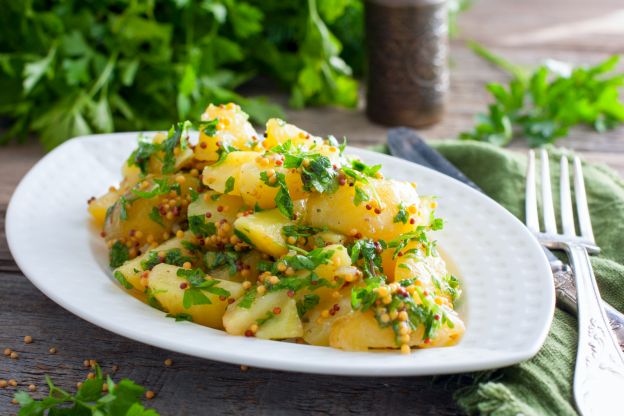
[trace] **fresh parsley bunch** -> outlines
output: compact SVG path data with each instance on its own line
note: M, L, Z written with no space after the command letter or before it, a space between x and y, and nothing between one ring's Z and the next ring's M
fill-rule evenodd
M145 389L127 378L115 384L109 376L105 381L100 368L96 366L96 374L94 378L85 380L74 395L67 392L54 385L52 381L46 376L46 380L49 387L49 396L39 400L35 400L27 393L22 391L15 394L15 398L20 405L19 416L38 416L46 414L74 416L84 415L111 416L115 415L138 416L159 416L156 411L146 408L140 403ZM103 387L106 383L108 391L103 393Z
M361 72L363 65L363 5L361 0L205 0L200 2L187 0L158 0L141 2L126 0L81 1L77 0L6 0L0 14L0 115L10 122L0 137L0 143L36 133L47 150L76 135L119 130L166 129L171 120L195 117L209 103L237 102L258 122L281 114L280 107L260 98L246 98L235 92L237 88L257 75L270 76L291 91L291 104L300 107L308 104L354 106L357 102L357 83L351 75Z
M501 146L506 145L516 136L526 137L529 143L533 147L555 142L559 138L566 136L570 127L581 124L589 125L599 132L603 132L624 122L624 104L619 96L624 83L624 73L612 74L619 60L619 56L613 56L595 66L574 68L561 62L551 61L530 72L493 54L477 44L470 45L478 55L509 73L512 77L508 85L493 83L488 84L487 88L495 100L488 108L488 112L477 116L476 125L472 131L461 133L460 138L466 140L486 141Z

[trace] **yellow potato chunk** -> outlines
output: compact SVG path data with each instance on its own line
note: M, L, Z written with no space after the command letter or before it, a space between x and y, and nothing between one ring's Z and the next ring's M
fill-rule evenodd
M319 227L326 226L337 232L348 235L359 233L364 237L389 241L404 233L414 230L417 226L423 224L416 215L413 225L408 219L405 223L394 220L401 206L406 210L416 211L419 204L419 197L416 191L409 183L392 180L370 179L368 184L356 184L356 186L341 185L334 194L323 194L313 193L309 196L306 222L310 225ZM354 202L357 187L361 187L372 199L367 202L361 202L357 206ZM371 205L370 210L365 206Z
M119 196L118 191L111 191L93 200L90 200L88 207L88 210L92 217L95 223L98 227L102 227L105 221L106 215L106 211L118 200Z
M289 140L295 145L300 146L311 147L315 145L320 146L323 142L321 138L313 136L301 129L280 119L273 118L267 121L266 126L266 137L263 143L263 147L268 150L275 146L285 143Z
M222 280L218 280L218 287L224 289L230 293L229 297L222 299L217 295L204 290L202 291L210 301L210 304L194 305L185 309L183 302L185 291L190 288L182 289L179 284L187 282L185 278L177 276L177 272L181 268L174 266L161 264L153 268L149 275L148 286L154 296L158 301L165 311L173 315L183 314L187 314L191 316L194 323L219 329L223 328L222 318L228 305L229 298L236 299L244 293L242 287L239 283Z
M369 349L393 349L398 348L395 342L395 334L391 327L382 328L378 323L372 311L363 312L357 311L337 319L332 328L329 337L329 346L349 351L365 351ZM410 346L424 347L438 347L454 345L459 341L465 329L463 323L454 311L448 310L447 315L454 325L453 329L445 325L437 331L435 338L426 344L422 338L423 334L423 326L411 334Z
M282 339L298 337L302 336L303 332L302 325L298 315L295 300L287 295L286 291L276 291L267 293L263 295L258 295L249 308L239 307L240 300L229 306L223 317L223 324L227 332L234 335L242 335L252 327L252 325L257 325L258 329L255 335L260 338L271 339ZM279 314L274 313L279 310ZM262 321L268 319L263 323Z
M279 257L286 254L288 251L285 240L282 234L282 228L287 225L292 225L296 223L289 220L277 209L272 210L262 211L249 215L238 218L234 223L235 229L241 234L256 248L262 252L266 253L275 257Z
M243 171L242 166L249 162L253 161L261 155L259 152L243 151L235 151L228 154L224 160L216 164L204 167L202 178L205 185L220 193L225 193L227 182L229 178L233 178L232 188L228 193L228 195L240 196L240 190L241 176L245 176L247 173Z
M140 231L142 236L136 239L141 243L145 243L146 239L150 234L156 242L165 241L164 233L172 233L173 226L186 220L186 210L182 208L182 202L189 194L189 189L198 189L200 180L188 174L179 174L164 176L149 175L141 183L146 183L148 187L142 188L138 183L133 189L143 192L150 192L157 188L155 179L165 179L168 185L175 185L177 177L183 178L184 182L180 187L180 195L174 190L164 193L159 193L149 198L138 196L131 191L127 192L118 199L112 208L104 226L107 239L115 239L126 238L133 235L135 231ZM160 206L169 205L167 213L160 212ZM171 204L173 199L176 204ZM155 209L158 214L154 215ZM170 212L170 217L166 214Z
M145 270L141 264L146 261L152 252L160 253L161 252L167 252L173 249L180 249L184 256L189 256L190 253L183 247L182 242L186 239L180 239L176 237L166 241L155 248L146 252L142 255L125 262L124 264L113 271L114 274L121 273L126 280L136 289L142 292L144 291L145 287L141 282L142 274Z
M258 140L256 132L248 120L248 115L242 111L240 107L230 102L229 104L216 106L217 105L210 104L202 115L200 120L207 121L217 119L218 121L216 132L214 136L208 136L205 132L200 130L199 142L194 151L196 159L203 161L213 162L219 159L219 148L225 145L240 150L252 150L253 144L258 142Z
M333 324L340 318L348 314L352 311L351 304L351 288L346 288L340 291L324 288L313 293L320 296L320 304L306 314L304 318L303 329L304 332L303 337L306 342L312 345L325 346L329 346L329 337Z

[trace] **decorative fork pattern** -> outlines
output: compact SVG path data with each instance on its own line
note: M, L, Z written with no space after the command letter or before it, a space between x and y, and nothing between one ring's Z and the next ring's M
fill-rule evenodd
M588 255L599 253L600 249L595 242L589 212L581 163L579 157L574 157L574 186L577 217L580 231L580 236L576 231L570 187L569 160L564 155L560 161L560 186L561 232L558 230L553 203L549 161L547 151L542 148L540 160L543 232L540 228L536 187L536 169L535 153L531 150L528 158L526 192L526 224L542 244L549 248L566 251L574 271L577 289L578 327L579 331L573 390L577 409L583 416L596 415L623 415L621 396L624 392L624 356L613 333L609 329L609 323L601 303L601 298Z

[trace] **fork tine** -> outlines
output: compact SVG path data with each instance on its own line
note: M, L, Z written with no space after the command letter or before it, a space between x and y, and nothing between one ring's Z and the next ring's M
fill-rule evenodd
M583 175L581 162L578 156L574 156L574 185L576 200L576 205L581 233L582 237L594 243L595 242L589 212Z
M526 177L526 184L525 215L525 221L528 228L535 233L539 232L539 226L537 202L536 192L535 171L535 154L533 150L529 150Z
M557 228L552 197L549 162L547 151L544 149L541 150L541 170L543 214L544 224L546 233L557 234Z
M566 156L562 156L560 162L560 192L561 214L563 233L569 236L575 236L575 228L570 188L568 164L568 159Z

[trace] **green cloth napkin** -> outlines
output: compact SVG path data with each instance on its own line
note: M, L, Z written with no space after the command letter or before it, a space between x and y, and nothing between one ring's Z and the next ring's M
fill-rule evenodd
M478 375L475 386L462 388L454 394L459 407L467 413L497 416L518 415L576 415L572 395L572 380L576 349L577 334L575 317L557 308L548 338L539 353L532 359L517 365ZM595 237L602 250L601 255L591 259L603 298L620 310L624 310L624 181L607 167L593 164L584 164L585 180ZM523 154L514 153L483 143L454 141L429 143L472 180L487 194L519 218L524 219L524 202L526 158ZM551 169L553 184L559 184L559 157L567 151L559 149L551 149ZM559 204L557 191L554 203Z

